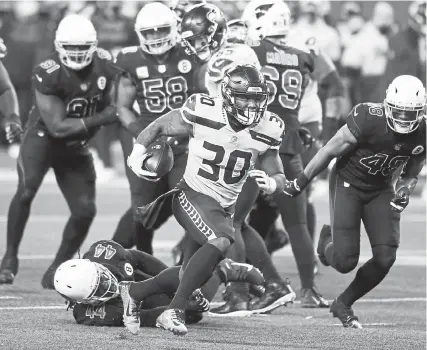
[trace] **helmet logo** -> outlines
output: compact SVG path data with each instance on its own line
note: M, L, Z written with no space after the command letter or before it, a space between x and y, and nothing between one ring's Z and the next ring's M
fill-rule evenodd
M424 147L420 145L417 146L413 149L412 154L415 155L422 153L424 151Z

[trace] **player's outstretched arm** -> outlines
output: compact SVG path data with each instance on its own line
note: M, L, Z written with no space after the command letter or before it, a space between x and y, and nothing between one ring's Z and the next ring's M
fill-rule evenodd
M83 137L87 137L91 131L100 126L112 123L117 121L117 115L116 108L110 105L100 112L90 117L81 119L71 118L67 118L66 107L64 103L58 96L52 95L47 95L43 94L36 89L35 92L36 104L40 112L42 118L52 136L56 138Z
M290 196L294 196L298 194L319 174L328 167L329 163L335 158L339 157L347 153L357 145L357 140L349 129L347 125L344 125L329 141L325 146L321 148L305 168L303 172L298 178L287 182L284 192Z
M12 142L19 141L22 133L21 121L19 115L19 104L17 96L16 91L10 79L9 75L2 62L0 62L0 111L4 118L3 124L6 131L6 135L8 142Z
M142 130L142 126L138 123L137 118L133 110L133 104L135 100L136 94L136 87L130 79L124 75L121 75L116 85L115 100L116 105L118 113L119 120L124 128L128 130L132 135L132 136L136 138Z
M276 192L279 193L283 192L285 185L286 181L286 177L284 174L283 166L280 158L278 149L269 149L259 157L260 164L260 170L255 169L249 172L250 177L254 178L261 190L268 194L271 194Z

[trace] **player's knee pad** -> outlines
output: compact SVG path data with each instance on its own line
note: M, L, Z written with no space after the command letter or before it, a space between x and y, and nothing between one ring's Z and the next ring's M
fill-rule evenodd
M396 259L396 257L397 247L388 245L377 245L372 248L373 256L373 260L376 266L380 269L384 271L388 272L393 265Z
M357 267L359 259L359 255L358 253L350 254L352 255L346 254L340 254L339 252L335 252L334 259L334 268L339 272L343 274L344 274L348 273L352 271Z
M71 210L73 216L81 219L85 219L92 220L95 216L97 211L95 201L86 197L83 197L78 199L76 205L75 204Z
M207 243L212 245L222 252L223 256L225 256L225 254L230 246L231 246L232 242L228 237L217 237L217 238L210 240Z

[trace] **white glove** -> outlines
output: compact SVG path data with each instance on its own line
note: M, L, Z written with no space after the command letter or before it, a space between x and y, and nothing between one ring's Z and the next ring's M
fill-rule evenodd
M267 175L264 171L255 169L248 172L248 175L256 181L258 186L261 190L267 194L271 194L275 192L277 185L276 181L271 177Z
M146 153L146 147L140 144L135 144L131 154L127 157L127 165L139 178L143 178L150 181L158 181L158 177L156 173L148 171L143 169L143 162L151 155L148 153Z

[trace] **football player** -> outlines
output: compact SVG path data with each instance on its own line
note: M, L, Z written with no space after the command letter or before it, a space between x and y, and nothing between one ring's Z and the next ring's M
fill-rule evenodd
M145 5L138 13L135 24L135 30L140 42L139 46L128 47L121 50L117 57L116 64L125 71L118 83L117 99L116 103L123 128L120 137L125 160L131 152L134 140L145 127L162 115L171 110L182 106L191 92L194 85L192 81L194 65L178 43L177 20L172 10L162 3L158 2L153 2ZM168 175L155 183L137 177L131 170L126 167L126 174L130 185L132 206L121 219L113 237L114 242L134 242L123 234L129 231L124 228L129 227L128 218L133 220L132 229L137 248L148 253L153 254L152 244L153 230L146 229L142 223L133 219L129 213L134 212L136 208L148 204L162 194L175 186L182 177L187 159L187 149L188 139L184 138L169 139L174 151L174 167ZM139 107L140 113L135 113L133 109L135 99Z
M71 215L65 227L61 244L54 260L44 275L42 281L43 288L53 288L53 276L57 266L74 255L85 238L96 212L95 201L95 174L92 157L86 145L91 136L102 126L117 121L116 108L111 105L110 91L117 71L108 52L97 47L97 34L91 22L80 15L71 15L64 18L59 24L54 42L56 51L34 68L32 79L34 86L35 104L32 108L23 138L17 163L17 169L19 178L18 187L9 207L7 230L7 246L0 270L0 283L12 283L18 271L18 250L29 215L31 204L45 175L50 168L54 170L57 182L71 211Z
M410 196L417 182L417 177L425 162L426 152L426 125L425 120L426 102L425 89L422 82L414 76L403 75L394 79L389 86L383 103L362 103L354 107L347 118L346 124L336 134L314 157L297 178L287 183L285 193L294 196L299 194L315 176L328 166L333 159L337 158L329 182L331 221L330 225L324 225L321 231L317 249L320 261L326 266L331 266L341 273L348 273L357 266L360 252L360 223L363 222L371 244L373 256L357 272L355 278L344 292L339 295L331 305L330 310L334 317L338 317L345 327L362 328L352 309L353 303L377 286L385 278L395 261L400 238L399 224L400 214L408 205ZM392 181L395 171L405 165L393 190Z
M82 259L71 259L61 264L55 272L54 281L55 289L65 298L69 301L69 307L73 307L73 314L76 322L80 324L100 326L123 326L123 303L120 297L120 287L126 286L128 281L145 281L140 285L144 287L143 308L139 311L140 325L154 327L157 318L166 308L177 289L179 282L179 266L168 269L166 265L156 258L141 251L126 249L116 242L109 240L102 240L94 243L84 255ZM186 322L193 323L202 319L202 312L208 311L210 302L220 284L244 276L250 280L262 278L260 272L248 265L236 263L229 259L224 259L218 266L209 282L202 287L203 293L199 288L187 299L186 310Z
M286 179L284 175L278 152L284 130L284 122L274 114L267 111L268 89L264 76L254 65L236 65L225 73L221 87L221 96L213 97L203 94L193 94L181 109L171 111L154 122L141 133L128 160L129 167L139 176L156 176L142 168L146 157L146 146L160 135L186 135L190 136L188 161L183 180L173 192L173 211L177 221L188 231L188 237L185 247L182 269L182 277L176 294L168 308L157 320L157 326L182 335L187 333L183 313L185 306L184 300L207 279L234 241L233 216L237 198L248 176L255 180L260 189L269 193L282 192L282 186ZM124 298L134 305L140 300L132 284ZM255 163L259 163L259 170L254 169Z
M242 19L248 23L251 38L260 40L259 45L253 47L259 58L262 68L262 72L266 76L270 94L269 99L269 110L279 115L284 121L286 125L286 131L280 151L280 155L286 176L290 178L297 177L303 170L301 155L303 151L303 144L299 135L299 127L298 114L301 104L302 97L310 80L310 75L314 69L314 54L304 43L288 41L288 36L291 17L290 9L282 0L252 0L243 12ZM315 286L314 277L315 256L313 244L307 226L307 202L306 193L304 192L298 197L292 199L281 193L274 197L282 217L284 226L289 236L298 269L301 282L301 307L329 307L328 303L320 294ZM275 285L267 286L266 291L277 289ZM263 304L265 300L261 299L258 303Z
M191 56L201 64L200 75L198 80L203 82L203 87L199 87L199 90L207 90L211 96L217 96L221 94L221 83L227 71L232 67L238 64L250 64L260 68L258 59L254 51L247 45L242 37L244 33L234 40L229 41L228 25L222 12L215 6L211 4L201 4L193 7L183 16L181 24L182 42ZM243 187L236 204L233 222L234 230L234 244L228 253L232 259L242 263L246 260L245 249L246 244L250 254L249 260L260 268L270 284L274 282L280 292L276 290L274 294L270 293L268 300L261 306L256 308L256 312L265 312L291 301L295 298L295 294L288 283L281 278L273 264L264 244L257 233L244 223L247 216L258 193L258 188L255 181L249 179ZM248 286L241 283L231 284L226 295L230 296L226 303L217 308L211 310L212 313L227 315L246 315L250 313ZM230 22L232 28L240 23ZM231 37L233 38L234 29Z

